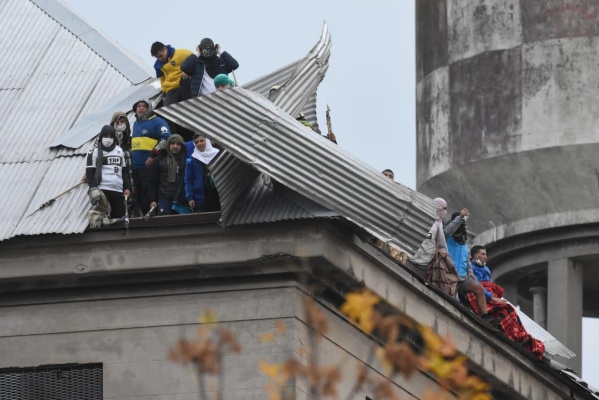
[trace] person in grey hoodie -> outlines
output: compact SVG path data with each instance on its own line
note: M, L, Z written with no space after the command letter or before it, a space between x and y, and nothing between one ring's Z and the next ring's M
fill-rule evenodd
M437 248L444 255L448 254L447 249L446 237L452 236L460 226L464 217L469 215L468 210L465 208L461 211L459 216L454 220L450 222L443 228L443 219L447 213L447 202L441 198L435 198L434 201L436 212L436 217L434 222L426 237L414 255L408 258L406 264L411 269L424 279L428 265L435 255Z

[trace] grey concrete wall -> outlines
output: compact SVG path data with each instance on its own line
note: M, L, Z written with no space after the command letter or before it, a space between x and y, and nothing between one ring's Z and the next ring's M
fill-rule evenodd
M550 258L548 254L561 246L566 246L574 259L599 256L597 248L591 255L584 250L586 237L578 241L574 238L584 226L599 223L599 156L599 129L596 124L599 113L599 75L596 68L599 55L599 9L595 0L477 0L466 2L456 0L418 1L417 48L417 189L432 197L443 197L448 201L450 213L467 206L470 211L469 229L477 234L476 243L490 246L490 265L504 281L514 285L525 276L527 268ZM514 241L527 236L547 236L547 232L555 237L546 238L542 246L529 249L522 246L511 254ZM511 263L525 254L534 255L528 265ZM595 301L585 303L585 314L598 313ZM586 299L598 273L592 272L593 279L585 281ZM564 230L568 231L568 242L559 242ZM578 349L579 338L566 344ZM578 316L583 311L571 309ZM509 269L512 278L504 274Z
M209 289L198 287L195 293L189 289L165 290L150 296L141 295L134 290L110 293L110 298L84 301L79 295L76 299L48 297L40 304L14 305L0 315L0 348L2 352L0 367L25 367L52 364L102 362L104 367L104 399L133 399L197 399L198 383L192 369L175 364L167 359L168 349L181 337L193 338L199 325L197 319L205 307L210 307L224 325L234 331L243 349L241 354L230 355L225 358L224 399L262 399L266 397L263 389L269 380L259 369L260 360L278 364L295 355L306 362L306 357L299 357L299 348L308 344L308 333L304 320L302 304L305 295L291 282L280 282L272 287L252 287L246 284L216 286ZM322 307L330 322L330 330L321 343L319 357L325 365L341 365L344 378L338 388L344 397L351 392L359 361L367 361L372 341L344 320ZM411 380L398 379L396 386L397 393L403 398L421 398L425 388L437 385L432 379L424 374L418 374ZM274 342L263 342L260 335L275 331L275 321L283 322L287 330L285 334L277 335ZM308 391L305 383L297 382L299 393ZM373 393L361 393L358 397L364 398L368 394L373 398Z
M445 197L457 210L466 203L473 213L472 228L479 233L491 228L487 220L507 227L525 218L597 208L593 200L599 193L596 172L599 168L599 159L594 157L599 141L596 119L599 109L599 77L597 73L599 12L593 1L504 0L500 1L477 0L465 3L456 0L418 1L417 106L417 188L427 195Z

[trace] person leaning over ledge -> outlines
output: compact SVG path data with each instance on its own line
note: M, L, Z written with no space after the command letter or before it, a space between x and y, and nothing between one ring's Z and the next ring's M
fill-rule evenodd
M182 75L181 65L189 55L193 54L190 50L184 49L176 49L169 45L165 45L159 41L152 43L151 50L151 55L157 59L153 67L156 71L156 77L160 79L161 85L161 89L164 94L163 99L163 105L166 106L173 104L181 100L179 88Z

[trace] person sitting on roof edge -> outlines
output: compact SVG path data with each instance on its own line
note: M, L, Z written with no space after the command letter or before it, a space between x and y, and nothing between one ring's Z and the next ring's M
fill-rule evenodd
M491 316L500 320L498 327L504 334L514 341L521 345L540 359L543 357L545 346L543 342L531 336L523 325L514 307L510 304L502 300L490 302L488 306L488 312ZM485 295L489 298L495 298L499 299L503 297L504 289L499 285L491 281L491 272L486 264L487 260L487 252L485 246L473 246L471 250L471 265L474 275L485 290ZM472 294L468 294L463 303L476 312L478 311L477 303L475 298Z
M94 192L94 188L102 191L110 206L110 216L113 218L121 218L127 213L123 196L129 197L131 193L131 184L129 172L126 164L125 153L117 143L115 129L109 125L105 125L101 130L98 136L98 145L87 155L86 176L86 180L90 189L90 194ZM97 196L92 194L90 196L93 204Z
M239 68L239 63L227 52L222 50L220 44L216 44L209 38L204 38L196 48L196 52L188 56L182 64L181 68L184 73L184 78L191 77L190 85L189 89L184 91L182 98L184 100L215 92L216 89L213 81L217 75L222 74L226 75Z
M157 59L154 65L156 73L156 77L160 79L161 85L161 89L164 94L163 99L163 105L166 106L173 104L181 100L179 88L182 75L181 65L188 56L193 54L190 50L184 49L176 49L169 45L165 45L157 40L151 47L151 55Z
M235 87L235 83L228 75L224 74L218 74L214 79L214 84L217 91L224 90L226 89Z
M148 195L150 202L150 207L158 207L162 215L169 215L174 212L178 214L190 213L192 211L187 206L187 201L185 195L184 180L186 157L186 151L183 138L177 134L173 134L168 139L166 143L166 152L157 157L152 163L148 172Z
M136 209L140 210L142 214L146 214L150 209L150 203L148 195L148 173L147 168L152 164L152 160L159 155L164 148L166 142L171 133L167 122L153 112L148 102L144 100L140 100L133 105L133 109L136 119L133 126L132 141L132 168Z
M211 161L218 155L220 150L213 147L209 139L200 134L196 133L193 138L193 142L194 146L193 150L188 148L187 153L185 176L185 193L189 206L193 212L199 212L220 211L220 202L215 182L211 174L208 166Z
M469 258L469 252L467 242L467 229L466 222L469 215L469 211L465 208L460 211L453 213L450 222L445 226L444 231L446 238L447 250L455 265L459 279L457 286L458 295L464 295L468 293L474 294L477 303L478 313L481 317L494 326L499 324L499 319L493 318L488 314L487 299L485 296L484 289L474 276ZM488 300L490 302L497 302L501 300L491 296Z

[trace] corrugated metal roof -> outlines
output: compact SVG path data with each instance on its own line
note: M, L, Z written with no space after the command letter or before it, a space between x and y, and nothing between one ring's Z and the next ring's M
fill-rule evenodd
M254 91L268 98L268 94L271 88L275 85L282 85L289 81L304 59L301 59L282 68L242 86L247 89ZM313 128L317 133L321 134L317 119L317 93L309 97L302 110L302 112L307 120L312 124Z
M276 183L268 176L261 174L255 179L253 184L246 192L236 203L234 208L226 218L222 217L224 226L260 223L265 223L297 219L304 219L320 217L334 217L339 215L303 197L297 193L289 190L284 186Z
M304 59L295 68L290 79L281 87L270 101L255 92L240 88L229 89L159 109L158 113L189 129L202 132L220 144L238 159L311 200L355 223L384 241L392 243L408 254L413 253L425 236L433 221L434 207L431 199L404 186L390 181L377 171L343 149L306 128L293 118L303 107L308 99L314 95L328 68L331 44L330 35L325 24L319 41ZM217 178L221 175L235 176L237 171L235 164L219 168L223 158L214 161L214 173ZM222 215L225 222L229 216L229 209ZM279 219L283 217L282 210L278 210ZM243 219L238 218L235 223L242 223ZM257 85L262 91L266 87Z
M67 30L74 35L102 58L116 70L117 70L133 84L137 84L146 80L154 76L154 71L152 67L148 65L138 56L122 47L114 40L101 33L94 27L74 12L65 4L56 0L30 0Z
M576 356L576 354L561 343L547 331L535 322L518 308L514 306L521 321L528 333L545 344L545 352L552 355L557 355L565 358L570 359Z
M214 177L217 186L221 204L221 219L226 220L232 211L236 202L251 185L260 173L252 167L238 159L229 152L226 151L210 164L211 171Z
M29 213L57 194L76 183L84 171L85 160L83 155L89 146L85 140L79 142L76 151L67 148L51 149L49 144L74 126L97 114L96 110L106 110L105 104L136 81L149 79L151 70L113 42L98 33L57 0L3 0L0 4L0 42L11 51L11 55L18 63L3 63L0 81L0 135L3 145L0 151L0 181L5 189L0 195L0 241L18 235L82 232L88 224L84 213L89 207L83 186L63 197L51 207L26 218ZM94 135L99 131L99 127L108 121L109 117L84 127Z
M154 108L162 97L160 87L159 80L155 79L143 84L130 86L126 88L113 97L100 108L92 112L86 114L75 126L53 141L48 146L53 147L64 146L72 149L80 149L74 153L77 154L87 152L87 147L81 148L98 134L99 130L104 124L108 123L113 114L118 111L122 111L128 113L132 125L134 118L132 110L133 104L137 101L143 99L147 100Z
M198 130L205 133L242 161L286 186L362 227L381 239L395 244L406 253L412 253L423 240L433 221L434 207L431 199L404 186L390 181L377 171L343 149L307 129L288 114L260 95L242 88L235 88L222 91L159 109L158 113L192 130ZM229 175L235 175L235 170L230 170Z

